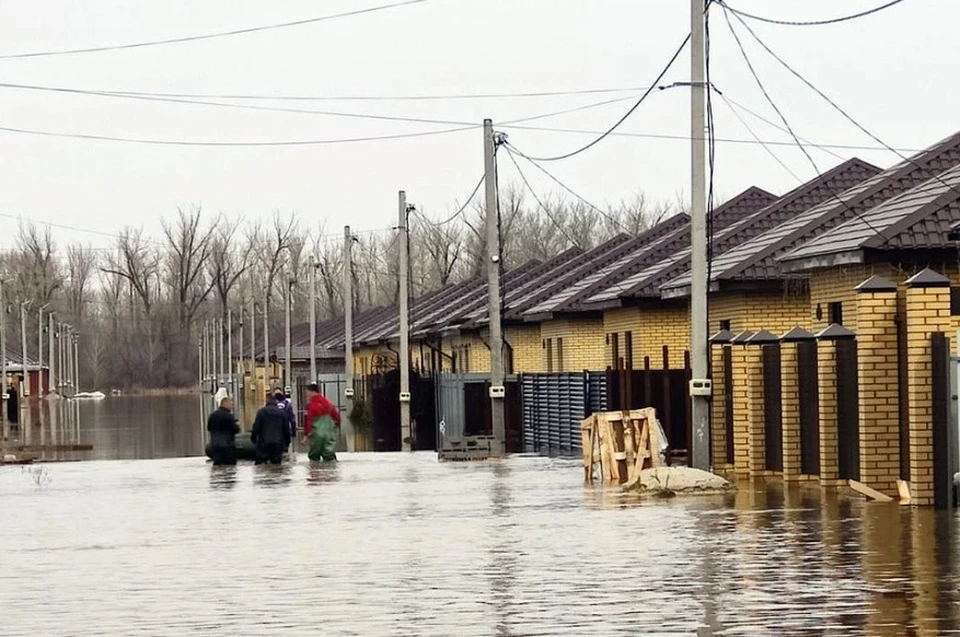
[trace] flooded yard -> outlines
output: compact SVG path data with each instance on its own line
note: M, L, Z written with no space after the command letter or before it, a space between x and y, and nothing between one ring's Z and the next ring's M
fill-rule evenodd
M735 496L644 503L600 488L583 488L578 461L518 456L499 463L438 464L433 454L342 454L340 464L312 469L303 454L294 466L213 468L203 460L197 399L112 399L79 407L79 440L95 446L84 462L0 468L0 601L0 634L7 635L431 635L941 635L959 632L957 524L951 515L822 495L818 489L785 491L776 484L743 487Z

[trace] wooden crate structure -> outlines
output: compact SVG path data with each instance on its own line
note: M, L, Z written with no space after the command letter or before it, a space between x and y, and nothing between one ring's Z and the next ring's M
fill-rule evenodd
M656 420L656 413L653 407L629 411L595 413L581 422L582 445L585 481L592 484L597 474L603 482L629 486L636 482L644 468L661 466L659 426Z

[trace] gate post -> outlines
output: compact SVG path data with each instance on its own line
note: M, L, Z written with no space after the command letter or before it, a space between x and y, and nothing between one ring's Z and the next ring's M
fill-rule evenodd
M843 482L840 478L839 445L839 415L838 401L837 346L838 340L853 338L854 334L849 330L838 324L832 324L817 334L818 344L818 373L819 399L820 482L823 487L837 486Z
M934 479L933 394L932 350L931 337L935 332L950 332L950 284L949 279L929 269L925 269L906 281L907 376L910 460L910 487L911 503L919 505L933 505L935 497Z
M767 414L766 409L766 391L767 385L764 372L764 348L778 344L778 337L764 329L747 338L747 434L749 459L748 464L750 477L758 477L767 474L766 431Z
M864 484L892 497L898 495L897 482L899 475L900 442L897 367L897 285L879 276L873 276L856 287L858 357L859 399L860 479Z
M754 334L748 330L738 334L731 340L732 350L732 390L730 394L733 404L734 462L734 468L737 476L749 476L749 443L748 424L749 420L748 405L748 349L745 342Z
M801 396L800 387L798 350L801 342L811 342L816 338L813 334L797 326L781 337L781 376L782 408L781 412L783 445L783 481L798 481L802 473L801 452L801 400L813 400L814 396Z
M712 463L715 471L724 471L732 468L732 454L728 454L728 449L732 449L733 437L728 435L728 427L733 424L726 418L731 412L727 404L728 383L726 362L730 354L730 340L735 336L731 331L722 330L710 338L712 353L712 378L713 392L711 400L711 431L713 443L713 454Z

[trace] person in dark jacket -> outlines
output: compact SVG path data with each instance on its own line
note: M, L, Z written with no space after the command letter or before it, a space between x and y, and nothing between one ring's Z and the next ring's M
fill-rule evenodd
M234 401L228 396L221 399L218 409L212 412L208 418L207 429L210 435L210 441L205 452L213 461L213 465L236 465L236 435L240 430L239 426L233 413Z
M291 433L291 441L296 440L297 426L297 421L292 402L283 392L277 391L274 397L277 402L277 407L284 411L287 415Z
M257 413L251 434L251 441L256 447L256 464L280 464L284 452L290 444L290 430L288 416L283 410L278 407L274 397L270 397L266 406L260 409Z

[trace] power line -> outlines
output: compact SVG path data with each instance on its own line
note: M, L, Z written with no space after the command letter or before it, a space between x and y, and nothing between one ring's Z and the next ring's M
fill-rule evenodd
M477 184L462 206L452 215L440 222L434 222L418 209L416 207L414 210L423 220L432 225L439 227L449 224L461 216L473 200L484 182L486 177L485 172L480 178Z
M305 25L341 18L381 11L425 2L428 0L404 0L398 2L361 9L291 21L199 35L103 46L52 51L43 51L15 54L0 55L0 59L18 59L92 53L167 45L213 39Z
M690 40L691 34L688 33L667 64L661 71L651 85L640 97L636 102L618 121L592 141L579 149L557 156L533 158L535 157L526 157L538 161L557 161L569 158L577 155L593 147L615 132L637 109L649 96L660 83L664 76L667 74Z
M756 112L718 90L716 94L719 94L730 109L736 113L737 109L743 111L757 119L782 132L788 132L784 127ZM841 161L848 159L833 151L829 147L818 144L798 135L798 139L807 145L822 151ZM757 139L758 143L769 145L771 143Z
M714 0L725 8L738 16L765 23L787 26L819 26L835 24L849 21L872 15L899 4L905 0L892 0L880 6L853 14L839 17L820 20L808 21L792 21L776 19L751 14L729 6L724 0Z
M720 93L721 98L733 114L741 123L748 132L752 135L768 154L792 176L799 182L803 183L803 180L778 157L768 145L761 140L754 131L724 95Z
M770 95L756 71L730 19L730 13L724 12L724 17L750 73L770 105L777 114L804 155L811 164L818 177L822 179L822 174L813 158L802 144L785 117ZM883 235L859 213L848 205L835 191L831 191L831 196L839 202L843 208L856 217L878 236Z
M570 243L572 247L581 248L578 242L569 235L560 222L555 219L553 214L548 210L529 182L526 176L520 167L508 145L506 148L508 156L515 167L522 181L541 209L557 229Z

